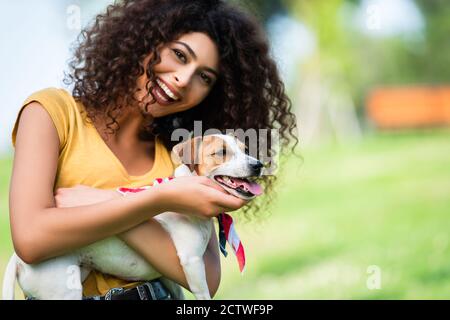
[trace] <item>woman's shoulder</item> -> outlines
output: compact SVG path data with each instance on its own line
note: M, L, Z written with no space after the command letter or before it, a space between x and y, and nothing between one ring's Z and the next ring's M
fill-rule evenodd
M31 102L37 102L53 116L53 114L61 116L70 114L70 112L76 110L77 108L75 99L72 96L67 90L60 88L53 87L49 87L34 92L29 95L22 104L21 111Z
M60 88L53 87L49 87L34 92L27 97L23 104L24 106L28 103L36 101L43 105L48 104L57 106L61 108L72 106L75 104L75 100L72 96L67 90Z
M25 108L33 102L36 102L45 109L50 116L58 132L61 144L66 140L68 131L69 124L76 118L80 111L75 100L67 90L61 88L49 87L34 92L27 97L21 106L13 129L12 136L13 143L14 145L17 132L17 129L21 114Z

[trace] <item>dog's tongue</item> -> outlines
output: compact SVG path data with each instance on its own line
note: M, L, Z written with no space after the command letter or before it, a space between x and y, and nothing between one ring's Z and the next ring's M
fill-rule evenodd
M263 192L262 187L257 183L246 180L236 178L232 178L232 181L238 186L242 187L250 192L256 196L258 196L262 194Z

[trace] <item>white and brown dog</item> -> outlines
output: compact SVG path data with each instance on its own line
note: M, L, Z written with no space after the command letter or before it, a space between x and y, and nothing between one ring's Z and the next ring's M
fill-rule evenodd
M8 300L14 299L14 289L16 277L26 296L41 300L82 300L82 284L92 268L129 281L144 281L159 278L161 274L117 237L113 236L79 249L72 253L32 265L26 264L14 253L9 262L5 273L3 287L3 299ZM232 135L212 135L192 139L174 146L171 157L179 164L173 176L202 175L211 178L232 194L243 199L249 200L262 193L261 188L256 182L249 180L259 177L263 166L261 162L245 153L245 145ZM170 212L164 212L154 217L170 235L173 241L191 291L197 299L211 299L206 280L203 256L211 236L213 225L213 219L204 219L189 215ZM180 299L184 298L181 288L166 278L160 278L176 298Z

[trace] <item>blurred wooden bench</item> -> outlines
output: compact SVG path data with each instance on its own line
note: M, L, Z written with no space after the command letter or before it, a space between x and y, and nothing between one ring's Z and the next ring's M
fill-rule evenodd
M374 89L368 96L366 104L368 117L378 128L383 129L410 128L444 126L450 126L450 86L429 87L423 86L418 86L414 87L390 87Z

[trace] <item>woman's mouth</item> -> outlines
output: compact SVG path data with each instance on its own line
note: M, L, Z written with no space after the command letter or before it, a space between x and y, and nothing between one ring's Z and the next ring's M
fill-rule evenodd
M164 82L157 78L156 81L155 85L152 91L153 96L157 102L161 105L168 105L173 104L173 103L178 101L179 99L168 87L168 86L164 84Z

